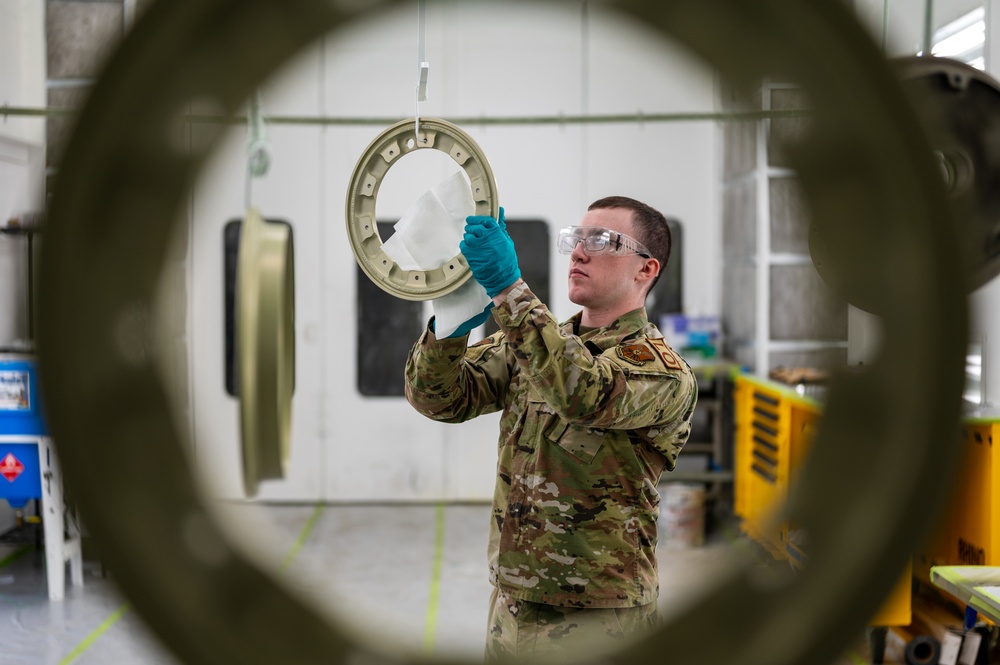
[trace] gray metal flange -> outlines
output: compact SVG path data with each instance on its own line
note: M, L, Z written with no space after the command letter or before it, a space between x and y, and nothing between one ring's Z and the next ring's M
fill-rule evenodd
M949 201L960 227L960 237L963 253L961 260L968 278L967 291L978 289L1000 274L1000 135L1000 84L991 76L967 64L950 59L926 56L893 59L890 63L917 112L927 134L948 194ZM843 270L833 274L827 269L833 262L828 244L843 239L838 219L825 219L811 225L809 237L810 254L822 277L829 285L844 274ZM851 304L877 314L878 303L856 292ZM876 227L869 238L854 238L855 242L877 246L886 239L879 237L883 228Z
M446 153L463 169L470 182L476 215L499 216L499 203L494 175L482 150L468 134L452 123L437 118L419 118L419 129L415 119L403 120L387 128L375 138L361 156L353 172L348 191L346 221L351 246L360 267L373 282L388 293L405 300L426 300L439 298L457 289L471 277L467 262L460 253L434 270L403 270L383 249L376 222L376 203L379 189L389 169L414 150L433 149Z
M1000 82L988 74L967 64L950 59L933 57L913 57L892 61L922 118L944 177L951 204L959 221L969 277L968 291L979 288L1000 274Z
M104 69L79 117L58 175L41 262L39 341L41 385L67 484L117 583L159 637L188 663L384 663L374 655L387 641L368 641L324 617L231 544L206 510L154 362L121 333L153 300L172 226L216 136L191 149L176 135L188 103L210 103L222 113L233 115L263 79L310 42L362 12L364 3L321 0L161 0L147 10ZM809 564L791 580L759 580L749 558L714 580L696 605L647 639L601 660L614 663L814 664L832 661L872 615L927 528L953 466L963 375L966 309L958 248L939 174L916 117L881 55L841 0L639 0L613 4L659 33L673 36L717 67L732 82L749 89L766 76L800 82L816 109L806 147L790 154L811 211L841 230L829 253L843 296L869 294L882 314L884 344L874 362L853 374L833 377L824 420L784 516L809 531Z

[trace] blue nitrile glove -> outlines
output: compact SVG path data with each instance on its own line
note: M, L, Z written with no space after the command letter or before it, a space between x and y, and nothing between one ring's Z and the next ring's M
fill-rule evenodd
M475 278L485 289L489 297L493 298L521 277L514 245L506 230L503 208L500 208L498 220L488 216L470 216L466 218L465 234L460 244L460 250L465 257Z
M447 339L460 337L468 334L474 329L483 324L489 317L495 305L491 301L484 309L481 313L475 315L458 326L454 332L446 337ZM430 330L436 334L436 319L431 321Z

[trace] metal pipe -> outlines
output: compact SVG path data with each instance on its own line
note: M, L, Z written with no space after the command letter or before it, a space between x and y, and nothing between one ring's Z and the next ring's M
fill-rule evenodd
M460 125L548 125L682 122L717 121L755 121L764 119L804 117L811 112L804 110L792 109L787 110L733 112L690 112L645 114L640 112L629 114L535 116L487 116L451 117L447 121ZM323 125L360 126L364 125L387 126L399 121L398 117L267 116L264 121L273 125ZM19 107L0 105L0 118L19 116L26 117L61 117L75 114L80 109L45 107ZM247 118L193 114L184 115L184 121L193 123L245 125Z

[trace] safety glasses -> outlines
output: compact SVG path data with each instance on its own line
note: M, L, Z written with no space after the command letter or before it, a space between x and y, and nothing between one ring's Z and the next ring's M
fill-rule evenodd
M636 254L646 258L652 258L649 250L636 240L626 235L603 227L589 226L572 226L562 229L559 233L557 247L559 252L563 254L571 254L578 244L582 242L585 253L589 255L609 254L616 255L625 255Z

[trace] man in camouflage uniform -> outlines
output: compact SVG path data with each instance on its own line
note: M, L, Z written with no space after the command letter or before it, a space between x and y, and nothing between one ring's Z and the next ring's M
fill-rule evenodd
M569 298L584 309L561 325L521 279L514 250L501 216L468 218L462 249L476 278L491 297L500 332L468 348L465 332L437 340L432 323L412 349L406 365L406 398L421 413L436 420L456 423L502 409L497 471L488 549L490 577L494 588L490 611L487 660L558 660L656 626L658 579L655 554L659 497L656 487L663 469L671 470L688 435L698 388L688 365L666 344L645 313L644 300L670 256L670 237L665 218L651 207L624 197L612 197L592 203L581 224L560 232L559 250L570 255Z

